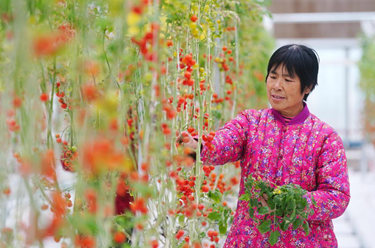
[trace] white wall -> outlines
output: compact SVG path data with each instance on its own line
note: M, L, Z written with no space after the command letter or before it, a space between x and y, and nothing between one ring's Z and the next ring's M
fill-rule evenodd
M357 65L361 55L361 51L357 41L345 41L341 40L336 42L331 40L277 40L277 47L289 43L296 43L306 45L316 50L320 58L320 64L318 81L318 85L310 95L307 101L310 111L324 121L331 125L340 135L344 140L357 141L362 141L362 121L361 117L363 106L363 99L359 87L359 71ZM345 84L348 83L348 92L345 91ZM346 118L346 111L348 115Z

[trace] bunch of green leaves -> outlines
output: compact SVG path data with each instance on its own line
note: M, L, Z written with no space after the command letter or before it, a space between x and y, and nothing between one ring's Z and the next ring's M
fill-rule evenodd
M374 134L375 126L375 113L372 111L375 105L375 87L373 81L375 76L375 72L373 69L373 65L375 61L375 54L374 56L375 48L375 36L363 36L361 42L362 54L361 58L358 63L358 66L360 74L360 81L359 85L364 97L364 107L363 114L364 112L363 121L364 131L367 135L366 136L372 144L375 144L375 138Z
M211 203L211 208L215 210L214 211L208 214L208 219L212 222L217 224L218 226L220 235L225 235L227 232L228 224L231 224L233 220L233 217L231 209L227 206L223 206L222 202L223 194L217 189L214 191L209 191L207 195Z
M308 204L306 198L302 197L308 192L296 184L288 184L280 186L273 185L269 182L261 180L260 178L257 180L250 175L245 184L245 193L241 196L240 200L246 200L249 204L249 216L258 224L257 228L262 234L270 232L269 243L272 245L276 244L280 236L280 231L285 231L292 225L294 230L301 227L303 228L306 235L309 235L310 229L307 220L309 215L313 214L313 210L308 208ZM267 204L262 203L261 199L263 199ZM313 204L316 204L313 199Z

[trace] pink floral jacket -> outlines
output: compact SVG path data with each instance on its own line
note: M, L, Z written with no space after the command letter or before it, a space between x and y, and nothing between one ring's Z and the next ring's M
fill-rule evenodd
M291 228L281 234L278 241L274 247L337 247L337 241L333 229L332 219L339 217L347 207L350 197L347 164L343 143L337 133L328 125L309 112L306 104L303 111L286 124L280 113L273 109L255 110L248 110L244 111L217 131L212 143L216 149L211 151L203 145L201 155L202 161L207 164L219 165L239 160L241 161L241 178L239 196L244 193L244 181L249 174L281 185L291 183L298 184L309 192L306 196L310 208L314 209L314 214L309 217L309 223L311 231L307 237L302 228L295 230ZM269 247L268 235L259 233L253 221L249 218L247 202L239 200L237 204L237 208L232 225L226 240L224 247ZM312 195L316 202L316 207L311 202Z

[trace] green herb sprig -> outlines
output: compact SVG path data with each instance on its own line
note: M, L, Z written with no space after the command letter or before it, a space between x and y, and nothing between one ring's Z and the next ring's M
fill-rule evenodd
M291 224L294 230L302 226L306 235L308 235L310 231L309 225L307 221L308 216L313 214L313 209L308 209L307 199L302 197L308 192L296 184L289 184L278 186L262 180L260 178L256 179L250 175L245 183L245 192L239 199L249 202L249 216L258 224L257 227L262 234L270 232L269 243L272 245L276 244L281 234L280 231L286 231ZM263 198L267 205L261 203ZM312 203L316 205L315 199L312 199ZM258 218L254 213L262 217Z

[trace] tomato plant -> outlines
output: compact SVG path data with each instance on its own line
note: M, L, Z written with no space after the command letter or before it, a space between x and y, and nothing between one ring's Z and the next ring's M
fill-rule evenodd
M263 75L268 57L273 47L273 40L263 28L262 19L267 1L253 1L181 0L175 1L123 0L63 0L49 1L5 0L0 2L0 130L3 138L0 145L3 168L0 172L0 181L1 231L0 246L43 246L52 239L62 247L185 247L218 246L231 222L234 209L226 200L236 196L239 179L239 163L215 168L189 156L190 152L177 144L176 140L180 132L186 130L209 141L214 137L214 130L244 108L265 106L264 81Z

